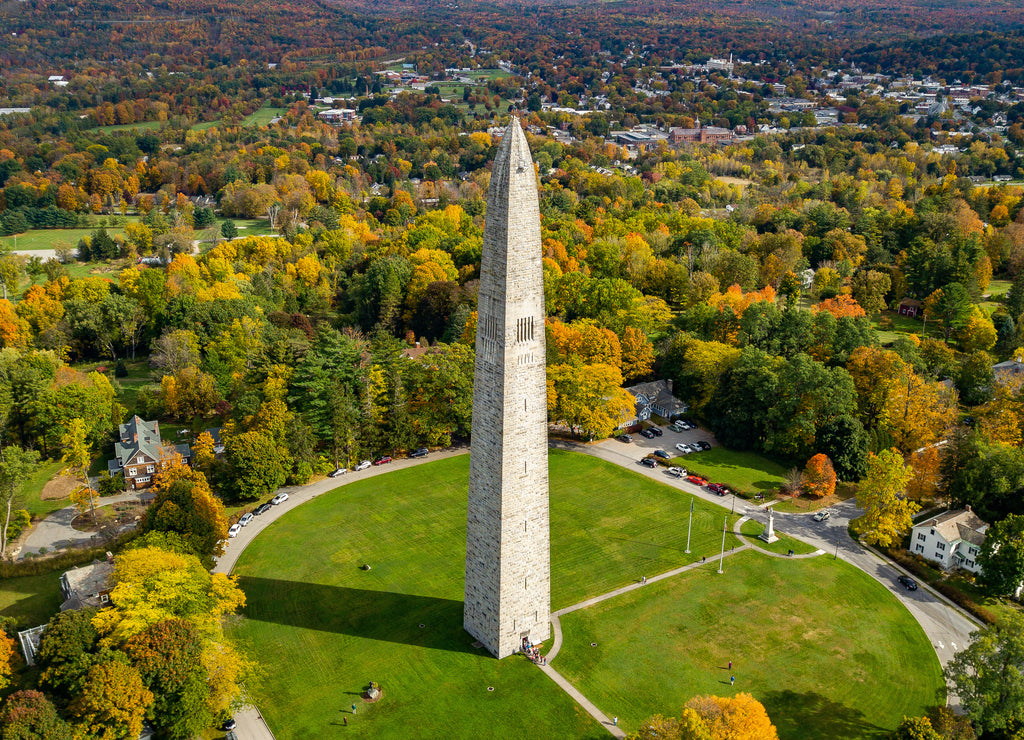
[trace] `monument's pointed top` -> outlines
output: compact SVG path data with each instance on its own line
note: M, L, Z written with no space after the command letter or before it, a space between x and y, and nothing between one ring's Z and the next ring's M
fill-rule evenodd
M496 178L504 185L515 176L527 173L532 183L534 176L532 154L517 116L513 115L510 123L506 129L499 144L492 174L492 181Z

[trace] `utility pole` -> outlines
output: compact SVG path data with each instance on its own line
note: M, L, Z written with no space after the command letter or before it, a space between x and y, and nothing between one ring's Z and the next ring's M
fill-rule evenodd
M727 529L728 517L724 517L723 530L722 546L720 558L720 566L717 572L720 574L724 573L723 565L724 563L724 551L726 535Z

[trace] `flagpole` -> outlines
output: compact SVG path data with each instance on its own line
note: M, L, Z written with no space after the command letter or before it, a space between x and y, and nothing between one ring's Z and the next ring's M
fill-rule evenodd
M690 555L690 545L692 526L692 517L694 506L693 498L691 495L691 503L689 515L688 533L685 553Z
M728 516L725 516L723 524L723 530L722 547L720 559L720 566L717 572L720 574L724 573L723 565L724 561L724 551L727 528Z

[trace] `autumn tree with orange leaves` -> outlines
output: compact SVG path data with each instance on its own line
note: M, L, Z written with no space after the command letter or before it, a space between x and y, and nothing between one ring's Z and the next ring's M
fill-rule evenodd
M804 470L804 483L803 490L809 494L821 498L829 496L834 493L837 480L837 476L830 459L824 453L818 453L809 459Z

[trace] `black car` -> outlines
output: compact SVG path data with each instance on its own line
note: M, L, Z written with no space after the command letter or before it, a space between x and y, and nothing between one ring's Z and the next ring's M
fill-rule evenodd
M711 449L711 445L705 441L700 440L690 443L691 447L695 447L701 451L706 451Z
M272 507L270 503L263 503L259 507L255 509L253 513L258 516L269 511Z
M236 728L237 724L234 718L230 718L224 722L222 726L222 730L226 731L230 731Z
M651 468L657 467L658 463L654 458L650 457L645 457L639 461L640 464Z
M429 454L429 448L422 447L410 453L410 457L415 458L424 457Z
M652 431L648 429L644 429L638 433L645 438L649 439L653 439L655 436Z
M918 584L911 577L904 575L900 575L897 580L903 586L909 591L914 591L918 589Z
M658 427L652 427L648 430L656 437L661 437L663 434L663 430Z
M653 455L663 459L671 459L672 455L664 450L654 450Z

